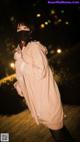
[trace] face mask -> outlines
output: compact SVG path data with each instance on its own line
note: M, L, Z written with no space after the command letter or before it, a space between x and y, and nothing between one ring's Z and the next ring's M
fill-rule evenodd
M21 32L17 32L17 36L16 39L17 37L17 42L20 43L20 41L24 41L27 42L31 40L31 32L25 31L19 31Z

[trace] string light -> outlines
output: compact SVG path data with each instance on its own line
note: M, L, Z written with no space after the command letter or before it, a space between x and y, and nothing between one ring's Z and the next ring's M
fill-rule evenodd
M16 78L16 74L13 74L9 76L2 79L0 79L0 85L7 82L8 81L12 80Z

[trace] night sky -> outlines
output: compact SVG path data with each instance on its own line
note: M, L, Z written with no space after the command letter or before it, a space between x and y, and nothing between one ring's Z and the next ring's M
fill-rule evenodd
M1 0L0 3L0 71L2 75L1 76L1 77L4 76L4 72L8 72L12 73L13 72L9 71L9 63L12 62L13 62L13 57L14 49L15 49L17 45L16 38L16 27L18 22L24 22L28 23L31 28L33 32L33 39L40 40L43 44L47 46L47 49L50 45L52 48L56 48L58 46L62 47L64 49L68 48L69 49L76 45L80 43L80 5L70 4L72 5L58 5L60 4L49 5L47 2L47 0L28 0L30 1L24 0ZM4 66L5 68L5 69L3 68Z
M26 1L27 0L20 1L22 0L4 0L0 1L0 30L5 32L11 33L11 29L12 31L12 35L16 30L16 24L20 21L26 21L32 27L33 31L38 31L35 33L40 33L39 39L44 41L44 40L48 41L45 39L48 38L49 42L56 43L57 43L57 41L61 42L63 40L64 42L68 42L72 44L79 42L80 39L78 35L80 32L80 5L70 4L72 5L58 5L60 4L55 5L51 5L47 4L47 0L35 0L37 1L32 0ZM50 22L42 31L40 28L40 24L43 23L49 20ZM36 17L37 12L41 14L41 17L39 18ZM59 19L63 20L60 22L58 22ZM44 39L41 39L42 36ZM52 11L53 13L50 12ZM55 10L55 14L54 12ZM46 35L47 33L47 37Z

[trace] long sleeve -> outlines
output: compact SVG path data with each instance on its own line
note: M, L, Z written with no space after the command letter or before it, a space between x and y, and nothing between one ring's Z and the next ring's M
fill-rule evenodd
M21 67L25 66L24 65L24 64L21 57L21 53L20 49L16 49L19 51L15 52L14 57L14 58L16 61L15 60L16 74L16 78L17 80L14 84L14 86L20 96L23 96L24 92L24 83L23 74L21 72Z
M46 70L47 64L46 53L41 49L44 49L44 47L42 46L43 45L38 42L32 42L31 44L30 42L30 46L29 44L30 48L28 51L27 48L25 48L23 56L23 58L27 65L29 65L29 68L30 66L33 71L33 73L35 77L40 79L44 78L45 74L46 74Z
M20 96L23 97L23 94L20 86L18 81L17 81L14 83L14 87L17 91Z

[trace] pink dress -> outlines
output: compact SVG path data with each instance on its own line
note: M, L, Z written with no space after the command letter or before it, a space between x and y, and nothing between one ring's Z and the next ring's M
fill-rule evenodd
M54 130L59 129L63 127L63 110L61 102L59 90L57 85L53 77L53 74L48 64L47 58L46 56L47 50L40 42L34 41L32 41L28 43L26 47L24 47L21 51L20 47L17 48L15 53L14 55L16 71L16 75L17 81L14 85L14 86L17 90L19 95L24 97L28 106L30 111L31 111L32 116L35 120L38 125L41 123L49 128Z

